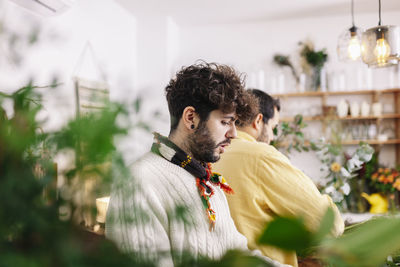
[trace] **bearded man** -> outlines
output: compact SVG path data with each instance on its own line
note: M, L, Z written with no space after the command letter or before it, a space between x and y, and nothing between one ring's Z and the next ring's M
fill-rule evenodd
M328 207L334 211L335 217L334 225L331 231L332 236L339 236L344 230L344 224L339 211L329 196L321 194L311 179L296 167L292 165L288 158L269 144L273 139L273 129L279 124L280 102L261 90L254 89L249 91L259 100L259 110L251 116L251 120L238 121L238 136L218 162L213 165L214 169L223 175L229 176L229 182L235 190L235 195L227 197L231 213L238 230L247 237L250 249L260 250L264 255L282 263L298 266L297 254L293 251L286 251L270 246L262 245L257 242L267 223L278 217L302 217L309 230L317 230Z
M247 120L257 106L257 102L253 96L244 90L242 78L231 68L224 65L200 63L182 69L165 89L171 120L171 128L168 138L155 133L155 139L151 151L138 160L131 168L132 178L125 179L112 189L106 224L106 236L117 244L122 250L133 253L137 256L158 261L160 266L172 266L181 262L186 251L196 259L203 256L213 259L219 259L230 249L248 250L246 238L238 232L230 215L229 208L223 191L231 194L232 190L221 175L212 172L210 163L218 161L225 149L236 136L235 122L237 118ZM257 252L269 266L282 266Z

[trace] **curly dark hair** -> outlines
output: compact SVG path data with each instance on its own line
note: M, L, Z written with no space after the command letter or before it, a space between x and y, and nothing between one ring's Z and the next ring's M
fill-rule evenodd
M258 102L259 106L258 112L254 114L252 118L249 119L251 120L245 121L238 121L237 120L236 125L241 127L246 126L252 123L252 122L260 112L263 116L263 121L264 123L268 123L268 121L274 117L275 113L275 107L279 113L280 109L280 100L274 98L265 92L262 91L258 89L248 89L248 92L255 96Z
M184 109L188 106L193 106L202 121L207 121L211 111L218 109L225 113L236 112L239 120L248 120L254 113L258 111L258 103L254 96L247 92L244 88L244 78L231 67L224 65L213 63L207 63L202 61L187 67L183 67L169 83L165 90L171 119L171 132L176 129Z

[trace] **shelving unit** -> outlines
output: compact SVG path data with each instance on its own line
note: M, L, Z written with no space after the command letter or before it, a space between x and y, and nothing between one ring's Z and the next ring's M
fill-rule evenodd
M348 116L344 117L332 116L329 117L330 120L366 120L385 119L398 119L400 118L400 114L383 114L380 116L360 116L356 117ZM319 121L327 119L327 117L325 116L320 115L318 116L313 116L311 117L307 116L303 117L303 120L308 121ZM281 121L290 122L294 120L294 118L292 117L285 117L280 119Z
M368 95L372 94L373 95L388 94L392 93L397 94L395 93L400 93L400 88L396 88L394 89L374 90L369 90L349 91L345 91L325 92L318 91L316 92L301 92L282 94L275 94L272 96L277 97L307 97L312 96L319 97L324 96L345 95Z
M272 96L285 100L289 98L321 98L321 107L327 106L327 99L331 96L344 96L371 95L372 99L372 102L379 102L382 95L391 95L393 100L394 112L389 114L383 114L380 116L361 116L353 117L351 116L341 117L329 115L323 115L322 108L320 114L322 115L312 116L306 116L302 118L306 121L320 121L323 125L323 135L326 131L326 124L332 121L338 120L341 121L349 121L356 120L375 121L378 131L382 120L394 120L394 126L395 138L383 141L379 140L346 140L341 143L344 145L355 145L362 141L366 142L374 146L376 150L380 150L381 146L386 145L395 145L396 155L396 163L400 165L400 88L394 88L396 89L374 90L346 91L334 92L308 92L298 93L276 94ZM284 117L280 120L288 122L293 121L294 117Z

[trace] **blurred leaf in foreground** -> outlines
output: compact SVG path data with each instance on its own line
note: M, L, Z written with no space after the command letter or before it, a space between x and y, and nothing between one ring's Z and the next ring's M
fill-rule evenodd
M350 232L345 234L337 239L328 240L323 243L321 251L323 253L330 263L334 264L334 266L369 266L374 267L383 264L388 256L392 255L400 250L400 218L390 217L392 218L376 218L352 228Z

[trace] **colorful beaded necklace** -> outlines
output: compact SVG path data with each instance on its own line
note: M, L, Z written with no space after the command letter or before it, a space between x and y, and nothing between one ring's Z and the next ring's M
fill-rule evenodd
M223 191L229 194L233 194L233 191L221 174L212 172L210 163L202 163L188 155L182 150L167 138L157 133L154 133L154 142L151 149L152 152L161 156L173 163L183 168L196 177L196 183L203 205L206 210L208 218L210 222L210 232L214 229L216 221L216 212L211 208L210 199L213 195L214 191L210 184L211 183L215 186L219 186Z

